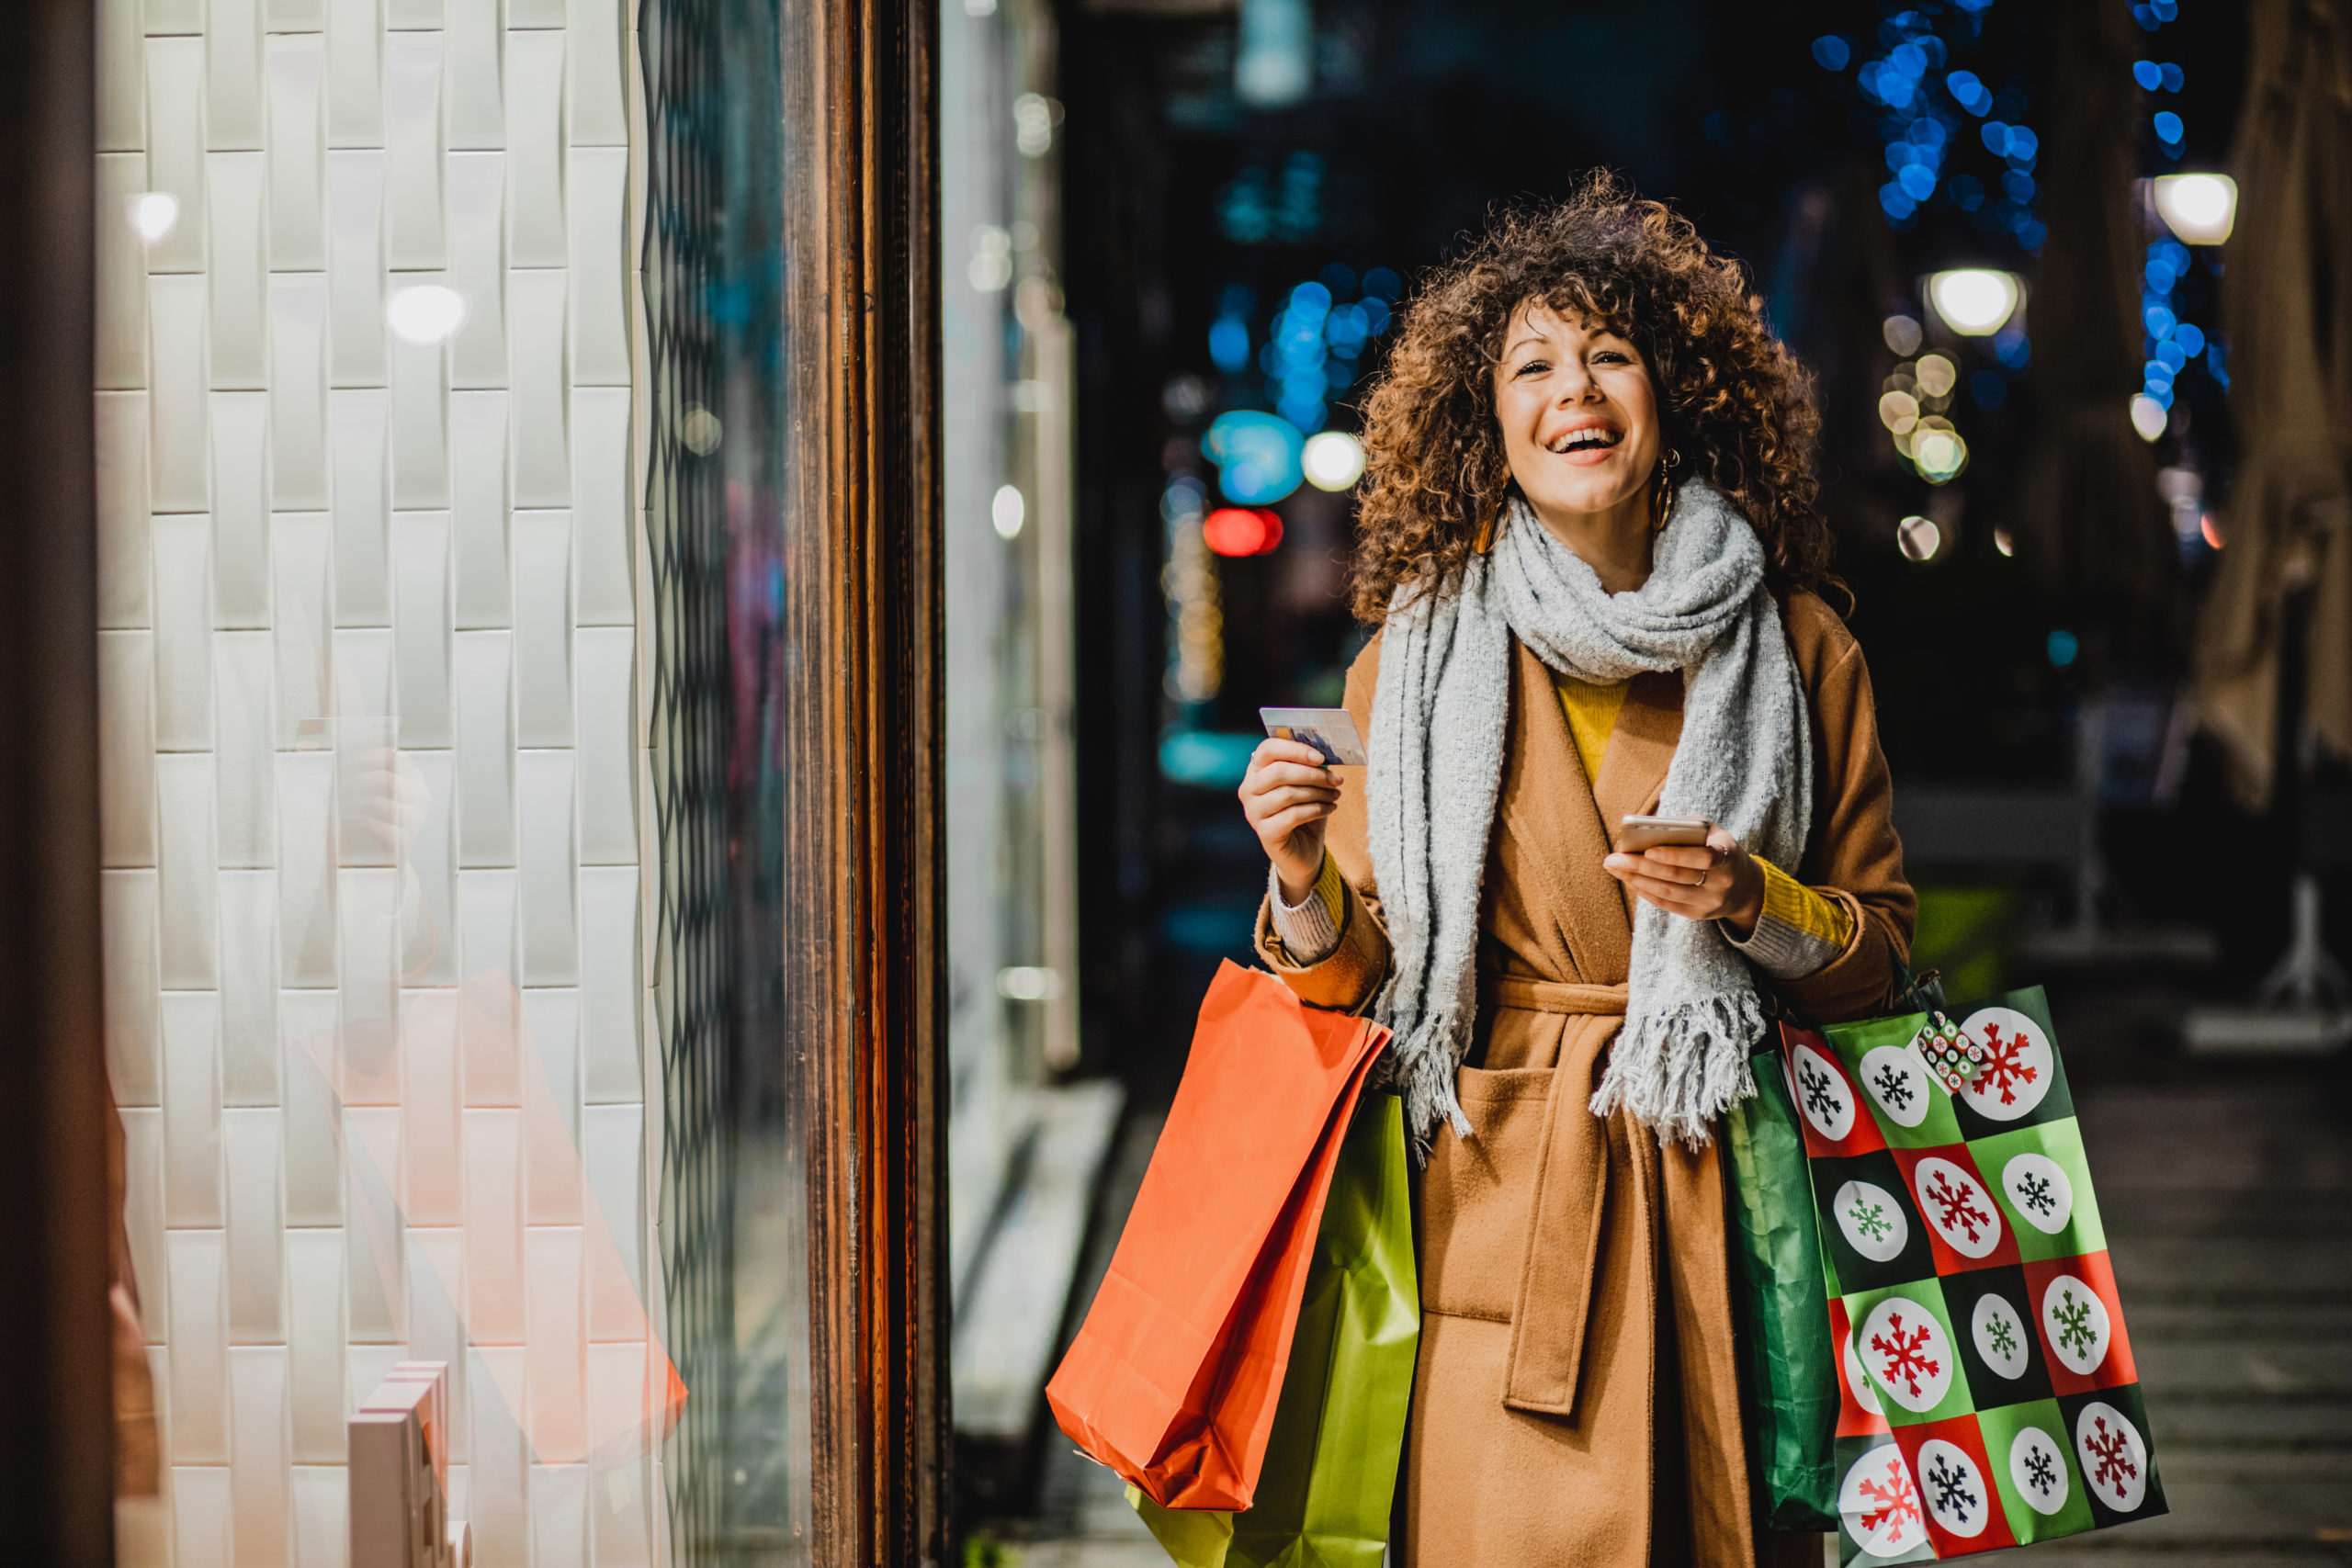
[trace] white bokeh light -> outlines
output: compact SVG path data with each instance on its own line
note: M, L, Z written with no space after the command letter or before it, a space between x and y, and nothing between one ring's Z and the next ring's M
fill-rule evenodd
M1324 431L1310 437L1304 445L1301 459L1306 479L1317 487L1327 491L1343 491L1353 486L1362 476L1366 464L1363 446L1355 436L1343 431Z
M1928 281L1928 293L1939 317L1955 333L1968 336L1985 336L1997 332L2014 314L2020 299L2021 288L2014 274L1990 269L1968 268L1934 273Z
M463 324L469 306L463 293L438 283L408 287L392 294L386 306L386 320L394 335L403 342L417 346L431 346L451 338Z
M2211 174L2183 174L2159 176L2153 181L2154 203L2165 224L2177 238L2188 244L2217 245L2226 242L2233 227L2238 189L2229 176Z
M166 192L148 191L133 195L127 199L127 216L131 227L145 244L153 245L163 240L175 225L180 211L177 198Z
M995 492L990 510L992 525L1001 537L1009 541L1018 536L1025 521L1025 503L1022 492L1012 484L1004 484Z
M1936 523L1924 516L1913 515L1905 517L1898 525L1898 544L1905 557L1916 561L1931 561L1939 550L1942 541L1941 530Z
M2135 430L2143 441L2154 443L2165 434L2169 419L2168 411L2153 397L2142 392L2132 398L2130 407L2131 420Z

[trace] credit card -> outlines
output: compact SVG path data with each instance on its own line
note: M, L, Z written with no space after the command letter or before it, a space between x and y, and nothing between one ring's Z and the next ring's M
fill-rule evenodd
M1267 707L1259 710L1267 733L1272 738L1297 741L1312 747L1323 754L1327 765L1364 765L1368 758L1352 716L1346 708Z

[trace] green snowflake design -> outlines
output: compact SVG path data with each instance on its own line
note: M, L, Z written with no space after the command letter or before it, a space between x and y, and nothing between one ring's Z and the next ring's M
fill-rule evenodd
M2061 1301L2051 1308L2052 1317L2058 1325L2055 1337L2061 1348L2069 1349L2078 1356L2086 1356L2097 1343L2097 1335L2091 1325L2091 1304L2086 1301L2077 1302L2071 1288L2063 1290Z
M2006 1359L2016 1355L2019 1348L2015 1333L2016 1325L2006 1317L1996 1312L1992 1317L1988 1337L1991 1346L1997 1355Z
M1883 1240L1893 1232L1892 1222L1885 1216L1883 1205L1876 1203L1865 1204L1858 1201L1847 1212L1854 1228L1873 1241Z

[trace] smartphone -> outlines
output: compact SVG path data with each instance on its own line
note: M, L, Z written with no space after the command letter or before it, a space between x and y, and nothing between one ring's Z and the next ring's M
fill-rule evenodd
M1321 752L1326 765L1363 765L1368 759L1352 715L1344 708L1268 707L1261 707L1261 716L1268 737L1303 743Z
M1713 826L1706 818L1629 814L1622 818L1617 846L1622 852L1637 853L1657 846L1702 846Z

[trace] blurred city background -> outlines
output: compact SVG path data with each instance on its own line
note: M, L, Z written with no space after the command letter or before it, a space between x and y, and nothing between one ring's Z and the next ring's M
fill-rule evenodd
M972 1559L1101 1564L1160 1561L1112 1483L1058 1439L1038 1391L1091 1293L1182 1067L1194 1005L1220 959L1245 960L1265 863L1233 799L1263 704L1333 705L1363 636L1344 604L1360 400L1420 275L1505 202L1559 195L1589 168L1618 169L1747 265L1775 326L1817 378L1826 509L1873 681L1920 917L1915 959L1959 998L2046 984L2082 1102L2175 1512L2080 1547L2111 1562L2292 1562L2352 1556L2352 1137L2346 1125L2344 945L2352 825L2352 7L2335 0L1951 0L1928 5L1691 0L1605 6L1546 0L945 0L942 37L956 1483Z

